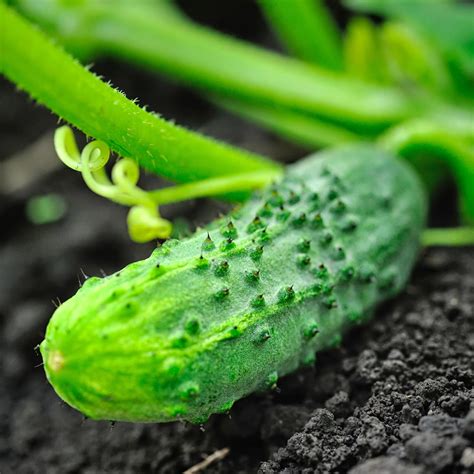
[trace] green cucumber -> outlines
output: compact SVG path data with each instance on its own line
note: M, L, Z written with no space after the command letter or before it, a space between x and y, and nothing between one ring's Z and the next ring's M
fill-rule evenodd
M203 423L212 413L227 412L236 400L256 390L275 386L279 377L294 370L300 365L314 362L315 352L338 344L345 329L367 319L377 303L395 294L405 285L417 255L426 212L426 196L421 184L407 164L369 145L358 145L319 153L289 167L282 181L255 194L240 208L183 241L169 241L145 260L131 264L119 272L104 278L89 278L75 296L59 307L51 319L41 349L47 377L61 398L90 418L149 422L182 419Z

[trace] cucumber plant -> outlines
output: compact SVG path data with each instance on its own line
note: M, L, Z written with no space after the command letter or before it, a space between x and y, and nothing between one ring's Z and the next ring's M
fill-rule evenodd
M425 244L447 243L460 246L474 241L472 228L425 230L427 192L420 179L433 170L433 184L443 170L430 159L434 155L451 169L459 186L466 223L474 218L474 176L473 133L465 104L439 96L419 94L410 97L386 82L376 85L341 73L343 53L328 18L318 17L326 49L318 54L300 50L301 38L285 24L284 12L265 0L261 1L275 29L300 56L335 69L331 72L249 46L193 24L168 2L116 2L112 10L107 2L45 0L44 9L29 0L14 0L14 4L57 34L60 23L55 15L76 15L71 29L59 31L63 41L84 57L103 51L114 52L161 69L216 95L217 101L308 144L354 143L311 156L285 169L263 157L215 141L176 126L143 109L84 68L45 35L0 1L0 16L4 19L1 72L56 114L96 139L79 152L69 126L56 131L55 147L64 164L81 172L87 185L101 196L131 207L128 218L130 236L138 242L170 236L171 225L159 215L158 205L193 197L216 195L244 202L240 208L180 241L169 240L144 261L136 262L109 277L88 279L78 293L55 310L41 347L47 378L62 398L91 418L136 421L206 420L212 413L228 411L236 400L257 389L275 386L279 377L304 364L313 364L316 351L338 344L346 328L368 319L377 303L396 294L405 286L422 240ZM153 191L138 188L139 166L183 184ZM111 180L104 171L111 149L124 157L113 166ZM220 62L196 62L193 44L210 57L222 58ZM423 174L419 175L393 154L405 155ZM298 0L301 14L311 2ZM360 144L361 139L375 139L376 144ZM346 59L352 50L346 45Z

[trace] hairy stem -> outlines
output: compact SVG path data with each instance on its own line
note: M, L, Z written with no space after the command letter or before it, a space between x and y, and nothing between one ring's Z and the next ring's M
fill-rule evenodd
M231 98L278 107L331 121L363 133L372 134L412 115L415 111L414 104L395 89L368 85L341 74L330 72L294 59L284 57L185 20L176 15L161 14L159 9L133 7L129 3L83 2L80 8L61 6L57 1L49 0L54 6L49 15L45 7L39 13L34 1L19 0L23 10L41 21L70 47L114 55L162 72L193 86ZM66 19L73 25L66 33L60 28L59 19Z
M71 123L87 134L103 141L122 156L134 158L142 167L172 180L187 182L217 176L254 171L273 170L278 166L257 155L223 144L167 122L156 115L145 111L118 91L87 70L37 29L0 1L0 17L2 21L2 49L0 72L30 94L34 98L65 120Z
M341 44L338 29L324 5L324 0L259 0L260 5L269 22L289 52L305 61L312 62L334 70L342 69L342 63Z

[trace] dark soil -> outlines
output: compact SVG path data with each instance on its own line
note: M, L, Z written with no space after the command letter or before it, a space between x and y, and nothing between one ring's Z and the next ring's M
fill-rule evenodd
M251 396L237 403L228 416L218 414L202 427L181 423L150 425L89 421L60 401L46 381L35 346L40 342L54 305L72 295L85 276L112 272L132 261L149 255L153 245L132 245L125 232L125 210L89 193L76 173L62 169L13 196L1 196L0 303L0 473L180 473L221 448L229 448L229 455L206 468L209 473L292 473L413 474L474 472L474 249L434 249L423 253L408 288L396 299L380 307L372 322L347 334L340 347L319 355L314 369L304 369L283 379L277 390ZM302 155L302 151L213 108L189 92L146 74L110 62L95 67L131 96L143 97L150 107L190 127L289 162ZM53 129L56 120L45 111L28 102L4 82L0 84L1 114L0 161ZM69 207L64 218L53 224L35 226L26 219L24 209L28 198L53 191L63 197ZM168 207L167 216L187 217L194 225L206 222L225 207L209 200ZM236 30L254 38L261 24L242 26ZM435 221L446 222L445 218L434 212Z

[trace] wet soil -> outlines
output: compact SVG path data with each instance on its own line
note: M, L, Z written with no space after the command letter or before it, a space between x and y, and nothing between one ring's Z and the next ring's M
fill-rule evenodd
M154 245L137 246L127 239L125 224L125 210L89 193L76 173L60 169L13 195L0 197L0 245L0 474L20 473L180 473L217 451L229 447L228 455L207 467L208 473L318 473L387 474L474 473L474 248L432 249L423 253L407 288L401 295L380 307L371 323L353 329L342 341L341 347L318 355L316 365L283 378L275 391L253 395L237 403L228 415L213 416L203 427L178 422L166 425L97 422L85 419L59 399L45 380L36 346L41 340L54 306L74 293L86 275L105 275L149 254ZM96 69L133 97L145 97L150 107L187 126L284 161L294 161L304 152L227 114L219 112L188 91L152 76L109 61L97 64ZM56 120L44 110L35 106L5 82L0 82L1 120L0 161L52 131ZM30 197L53 192L63 197L68 209L62 220L40 226L31 224L25 216L25 205ZM167 217L185 217L193 225L202 224L227 207L213 201L199 200L166 209ZM434 212L435 222L448 222L445 202L455 201L449 193L443 198L444 212Z

